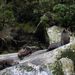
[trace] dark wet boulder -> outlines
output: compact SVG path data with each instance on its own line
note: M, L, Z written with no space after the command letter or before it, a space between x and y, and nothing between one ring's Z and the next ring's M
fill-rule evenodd
M18 56L21 60L24 56L30 55L32 52L32 50L28 47L24 47L26 48L22 48L22 49L18 51Z
M6 59L4 60L0 60L0 70L2 70L8 67L19 64L19 62L15 61L12 59Z

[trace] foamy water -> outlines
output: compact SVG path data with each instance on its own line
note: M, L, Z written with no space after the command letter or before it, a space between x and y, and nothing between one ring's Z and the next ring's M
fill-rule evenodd
M47 73L48 72L42 71L37 70L28 72L26 71L21 70L21 71L17 69L14 69L11 71L11 75L51 75Z
M52 74L48 68L46 68L48 67L44 68L39 65L37 66L33 64L28 64L30 65L26 66L23 64L24 65L20 65L14 66L10 68L3 70L0 74L1 75L52 75Z
M50 73L49 70L46 68L44 69L39 66L34 66L32 70L30 71L28 71L22 68L21 70L21 67L14 67L8 72L11 72L7 74L14 75L52 75L51 71Z

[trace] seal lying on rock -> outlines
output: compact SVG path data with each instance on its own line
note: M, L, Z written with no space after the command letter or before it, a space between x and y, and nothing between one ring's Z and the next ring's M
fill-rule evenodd
M61 41L59 42L50 44L47 50L48 51L50 51L61 46L69 43L70 41L70 37L68 32L65 28L61 33Z
M4 60L0 60L0 70L2 70L8 67L19 64L19 62L15 61L12 59L6 59Z
M32 53L32 52L31 48L27 47L26 47L22 49L18 52L18 56L21 60L24 56L26 56Z
M61 43L59 42L55 43L50 44L47 50L48 51L50 51L61 46Z

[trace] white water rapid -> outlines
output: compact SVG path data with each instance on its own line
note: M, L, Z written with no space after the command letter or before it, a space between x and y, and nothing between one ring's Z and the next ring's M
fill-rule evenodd
M45 67L38 65L37 66L31 63L30 62L27 66L23 64L14 66L6 69L2 71L1 71L0 75L52 75L52 74L47 66Z

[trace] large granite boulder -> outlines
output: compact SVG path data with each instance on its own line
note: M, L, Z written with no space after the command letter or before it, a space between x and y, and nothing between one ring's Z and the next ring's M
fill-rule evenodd
M63 29L63 28L57 26L53 26L51 27L46 29L47 31L47 32L49 39L50 43L52 43L59 42L61 39L61 33ZM70 41L72 42L73 41L75 37L73 36L71 32L69 32L70 36Z

